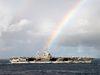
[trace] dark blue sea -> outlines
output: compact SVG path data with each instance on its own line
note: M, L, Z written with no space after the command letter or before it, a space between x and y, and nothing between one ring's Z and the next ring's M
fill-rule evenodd
M62 64L55 64L57 63L51 64L43 64L45 63L41 64L36 63L34 64L12 64L8 61L10 60L0 60L0 75L100 75L100 59L94 59L93 58L92 63L70 63L64 64L66 63Z

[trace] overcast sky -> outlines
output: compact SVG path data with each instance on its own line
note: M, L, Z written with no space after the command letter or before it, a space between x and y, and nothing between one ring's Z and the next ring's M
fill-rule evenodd
M53 33L54 31L63 20L64 18L70 10L74 8L74 6L81 0L0 0L0 59L7 58L11 58L12 56L21 57L19 56L32 57L36 57L36 52L38 51L42 52L45 45L46 44ZM57 40L53 46L51 50L48 51L53 55L51 56L91 56L97 58L99 58L100 56L100 0L89 0L75 15L71 20L69 24L66 27L61 33Z

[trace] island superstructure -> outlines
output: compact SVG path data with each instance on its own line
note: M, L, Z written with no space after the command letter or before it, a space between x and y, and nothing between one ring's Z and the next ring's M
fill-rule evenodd
M91 61L95 58L91 57L53 57L52 58L51 53L48 52L46 48L45 52L43 52L40 54L39 55L39 50L36 55L37 55L36 59L35 57L18 57L20 58L14 57L10 58L10 62L13 63L91 63Z

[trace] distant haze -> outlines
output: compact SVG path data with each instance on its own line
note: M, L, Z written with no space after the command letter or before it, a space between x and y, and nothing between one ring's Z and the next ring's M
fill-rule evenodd
M21 56L30 57L34 57L36 56L36 52L38 51L42 52L44 50L43 49L51 36L58 26L59 24L64 18L67 14L79 1L80 0L8 0L0 0L0 59L9 58L13 56L19 57ZM91 56L97 58L99 58L100 56L100 0L89 0L75 15L70 22L66 27L61 33L54 45L53 44L52 50L48 51L52 54L52 56L76 56Z

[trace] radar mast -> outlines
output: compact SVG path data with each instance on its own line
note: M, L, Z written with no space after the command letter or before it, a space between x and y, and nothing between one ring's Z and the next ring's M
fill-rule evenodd
M38 50L36 56L39 57L39 52Z
M45 53L48 53L48 48L46 48L45 51Z

